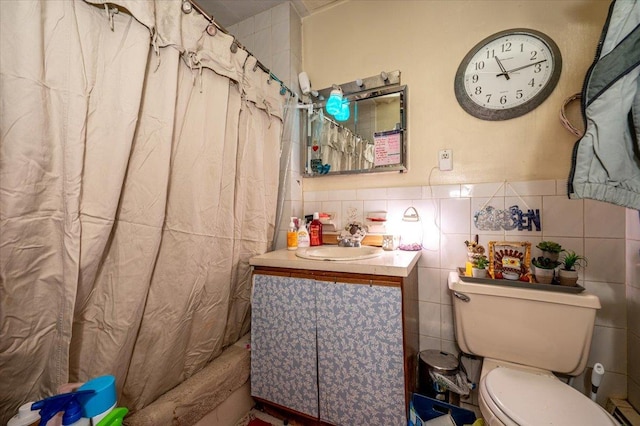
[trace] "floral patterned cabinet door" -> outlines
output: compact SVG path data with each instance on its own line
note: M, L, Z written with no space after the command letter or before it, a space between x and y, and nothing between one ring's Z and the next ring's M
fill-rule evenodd
M405 402L405 387L403 347L402 298L400 287L350 283L316 281L316 298L318 346L318 370L320 401L320 419L331 424L342 425L406 425Z
M283 406L315 418L318 418L318 397L317 374L315 290L315 281L312 279L255 274L253 280L251 350L251 382L252 396Z

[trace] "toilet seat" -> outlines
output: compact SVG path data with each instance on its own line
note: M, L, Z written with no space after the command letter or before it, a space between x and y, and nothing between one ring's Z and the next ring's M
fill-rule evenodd
M591 425L595 426L618 425L615 421L604 409L576 390L558 379L549 375L529 372L511 368L500 367L489 371L480 384L480 398L484 400L484 405L499 422L508 426L575 425L587 426Z

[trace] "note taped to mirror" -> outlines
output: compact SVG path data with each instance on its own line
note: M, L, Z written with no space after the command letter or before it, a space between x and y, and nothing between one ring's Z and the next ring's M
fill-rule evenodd
M394 131L379 132L374 134L374 151L375 155L374 160L374 167L399 164L401 163L401 130L392 130Z

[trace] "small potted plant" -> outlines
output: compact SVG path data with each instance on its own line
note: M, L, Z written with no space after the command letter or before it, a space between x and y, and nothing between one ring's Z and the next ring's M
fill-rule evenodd
M472 265L472 276L475 278L487 278L487 272L488 260L486 256L482 255L475 258Z
M578 275L577 268L587 266L587 259L583 256L577 254L572 249L564 252L562 260L562 267L559 272L559 280L561 285L572 286L576 286L577 284Z
M553 280L555 269L561 264L557 260L555 261L547 257L540 256L532 259L532 263L535 267L535 275L537 283L546 284L551 284Z
M542 251L543 257L548 258L552 261L558 261L559 255L563 250L560 244L556 243L552 241L541 241L536 247Z

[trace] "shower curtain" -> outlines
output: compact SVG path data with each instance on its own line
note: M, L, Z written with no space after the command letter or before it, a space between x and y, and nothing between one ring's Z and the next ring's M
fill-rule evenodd
M112 373L117 379L118 403L137 411L205 366L249 329L250 270L248 258L266 251L274 235L283 96L280 89L243 49L234 49L233 38L219 31L212 37L205 30L209 22L198 13L182 14L180 0L132 1L24 0L0 2L0 409L0 424L5 424L21 404L54 394L59 385Z

